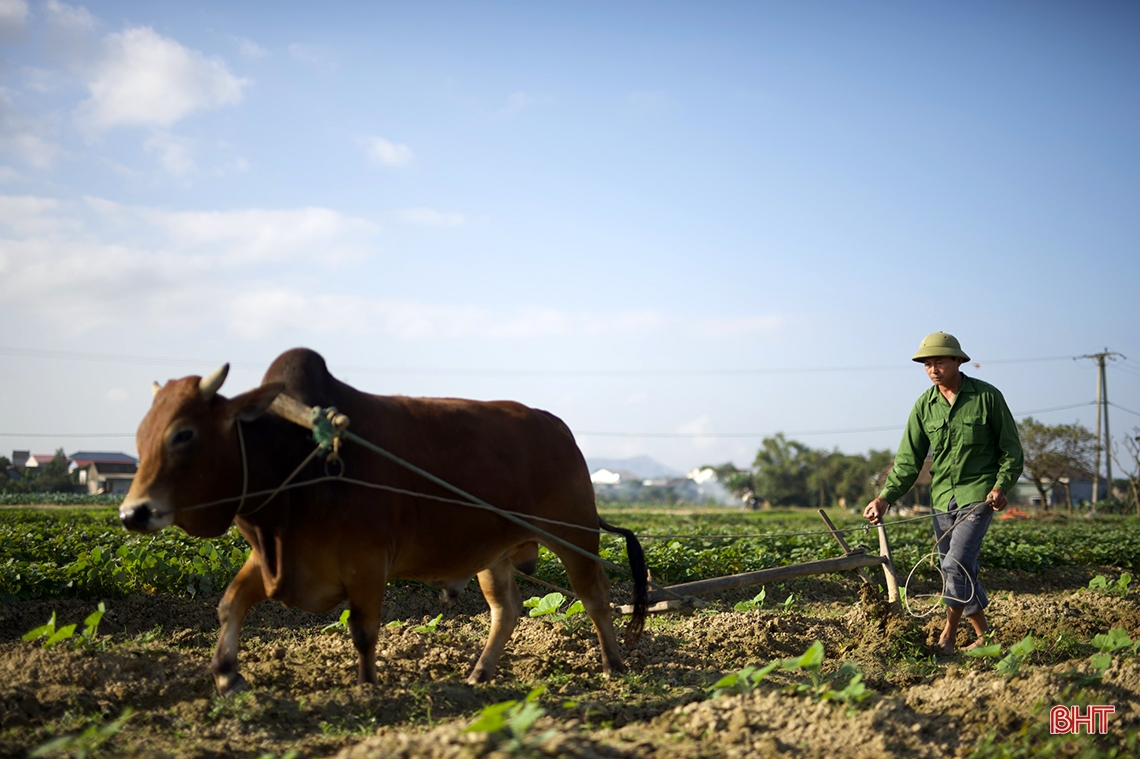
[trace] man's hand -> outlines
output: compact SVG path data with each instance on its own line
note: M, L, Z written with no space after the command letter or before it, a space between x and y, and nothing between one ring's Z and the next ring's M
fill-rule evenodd
M1006 508L1008 504L1007 498L1001 489L995 487L987 496L987 501L994 511L1000 512Z
M877 497L868 504L864 510L863 515L872 525L876 525L880 524L882 515L886 512L889 507L890 503L881 497Z

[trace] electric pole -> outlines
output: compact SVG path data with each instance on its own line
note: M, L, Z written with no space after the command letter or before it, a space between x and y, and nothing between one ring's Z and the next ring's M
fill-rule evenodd
M1103 449L1106 453L1107 487L1107 496L1112 497L1112 472L1111 461L1112 457L1109 428L1107 389L1105 368L1107 359L1114 360L1118 357L1125 358L1122 354L1110 351L1106 348L1102 352L1081 356L1077 358L1096 360L1098 370L1096 404L1097 409L1096 428L1095 458L1091 500L1094 505L1098 502L1099 481L1100 473L1100 459L1102 447L1102 415L1103 417Z

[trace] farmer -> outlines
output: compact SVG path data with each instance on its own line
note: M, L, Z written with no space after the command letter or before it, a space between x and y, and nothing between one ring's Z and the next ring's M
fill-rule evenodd
M872 524L879 524L888 507L910 490L929 451L932 457L931 490L934 535L941 559L947 620L938 642L944 653L953 654L958 623L964 614L972 625L977 637L966 650L980 646L989 627L984 612L989 600L978 579L978 555L994 511L1002 511L1007 505L1007 494L1022 473L1023 457L1017 427L1002 395L994 386L961 373L960 366L969 359L954 336L936 331L924 339L912 360L922 363L934 386L923 393L913 407L891 471L882 492L864 508L864 517Z

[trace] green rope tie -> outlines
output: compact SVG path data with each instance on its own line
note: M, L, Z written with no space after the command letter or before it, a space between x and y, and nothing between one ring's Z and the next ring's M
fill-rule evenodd
M331 420L336 414L335 407L326 408L312 407L310 417L312 425L312 436L322 451L331 451L334 447L335 441L341 433L333 424Z

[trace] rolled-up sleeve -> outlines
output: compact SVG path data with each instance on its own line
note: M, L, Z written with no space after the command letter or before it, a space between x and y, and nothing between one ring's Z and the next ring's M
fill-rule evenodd
M1002 395L995 391L995 409L991 417L994 435L999 451L999 467L994 487L1008 494L1022 474L1024 463L1023 452L1016 423Z
M916 402L911 412L891 470L880 496L892 504L904 495L910 490L917 478L930 446L930 442L919 416L920 407L925 401L924 396Z

